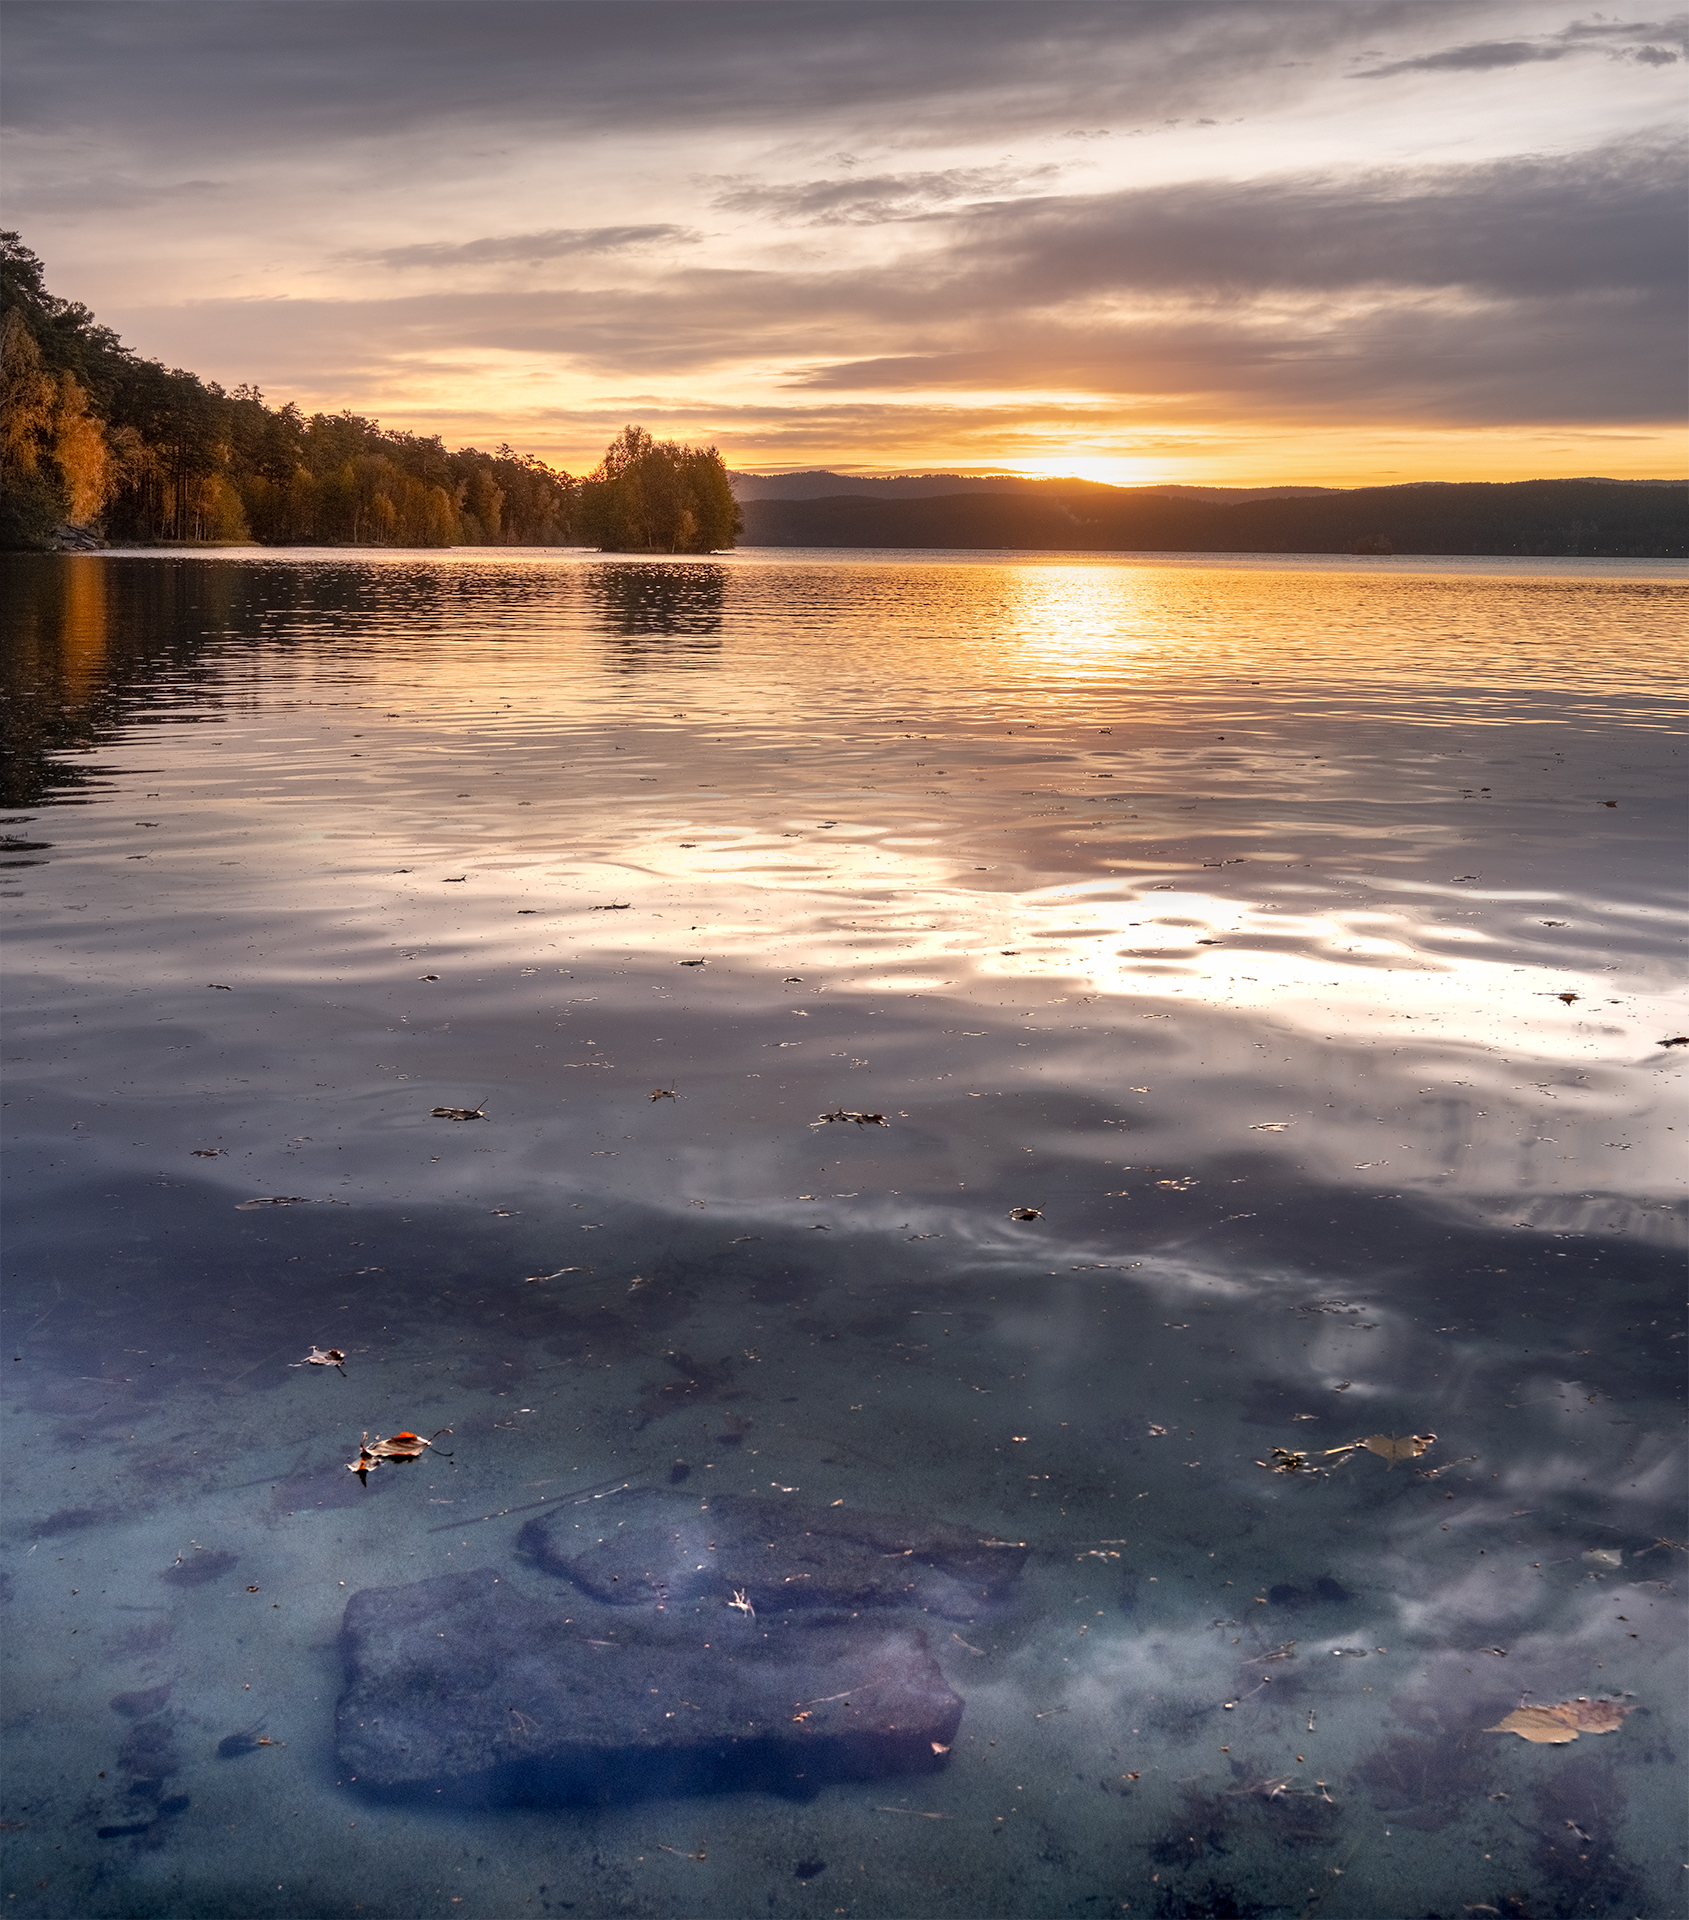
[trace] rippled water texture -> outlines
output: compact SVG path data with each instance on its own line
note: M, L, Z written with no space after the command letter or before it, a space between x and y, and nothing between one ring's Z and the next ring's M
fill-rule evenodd
M1680 1078L1681 574L1635 565L824 558L785 553L666 564L536 555L37 558L10 566L4 649L10 691L7 1382L5 1860L18 1915L1167 1915L1664 1915L1681 1901L1684 1512ZM805 1766L846 1723L859 1653L935 1700L849 1779ZM369 1625L409 1610L434 1678L394 1680ZM440 1450L353 1475L360 1442L404 1429ZM1555 1744L1493 1729L1519 1707L1569 1704ZM605 1762L555 1757L599 1701Z

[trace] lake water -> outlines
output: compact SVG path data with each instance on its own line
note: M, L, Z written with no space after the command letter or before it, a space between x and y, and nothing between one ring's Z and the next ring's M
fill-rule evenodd
M4 1858L19 1916L524 1915L1659 1915L1680 1910L1685 1804L1681 1041L1682 569L1635 564L751 553L672 563L517 553L38 557L8 563L8 942ZM870 1664L895 1642L956 1722L847 1775L844 1721L816 1692L835 1643ZM342 1624L407 1614L453 1668L424 1682ZM565 1683L582 1726L602 1695L601 1769L548 1771ZM801 1676L779 1727L728 1724L779 1659ZM351 1474L362 1441L405 1429L440 1451ZM402 1703L418 1777L370 1786Z

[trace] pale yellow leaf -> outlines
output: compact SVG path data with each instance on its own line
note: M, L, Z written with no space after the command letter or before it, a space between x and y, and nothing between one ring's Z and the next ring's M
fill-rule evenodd
M1397 1461L1417 1458L1430 1448L1436 1438L1434 1434L1399 1436L1376 1434L1365 1439L1361 1445L1387 1461L1392 1467Z
M1485 1730L1495 1732L1511 1732L1530 1742L1540 1744L1564 1744L1578 1739L1578 1731L1566 1706L1548 1707L1522 1707L1510 1713L1496 1726Z

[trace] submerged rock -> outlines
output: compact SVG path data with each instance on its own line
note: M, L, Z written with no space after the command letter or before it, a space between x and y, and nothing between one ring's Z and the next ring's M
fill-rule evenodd
M570 1579L595 1598L617 1605L673 1605L743 1595L761 1612L816 1606L854 1611L866 1607L914 1606L953 1619L968 1619L1008 1591L1028 1557L1023 1546L988 1546L976 1530L940 1522L837 1508L820 1509L739 1496L717 1495L704 1507L696 1501L650 1493L616 1512L576 1521L567 1509L523 1527L517 1553L544 1571Z
M167 1704L172 1690L168 1682L150 1688L121 1692L113 1696L108 1703L111 1709L123 1717L132 1720L141 1719L156 1713Z
M481 1800L544 1804L745 1788L807 1796L828 1782L938 1769L959 1725L964 1702L950 1689L919 1630L857 1624L806 1629L786 1621L770 1626L725 1610L653 1633L642 1623L605 1630L517 1592L489 1567L403 1586L358 1592L346 1604L342 1634L347 1684L337 1707L337 1751L347 1784L391 1790L457 1785Z

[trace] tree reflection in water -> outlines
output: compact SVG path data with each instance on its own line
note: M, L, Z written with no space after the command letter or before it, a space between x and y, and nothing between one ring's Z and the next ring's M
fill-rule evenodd
M709 640L719 647L728 570L719 564L658 562L653 564L609 564L586 569L581 586L591 613L609 637L632 642ZM631 668L648 656L652 661L672 659L674 648L633 645L619 650L622 663Z

